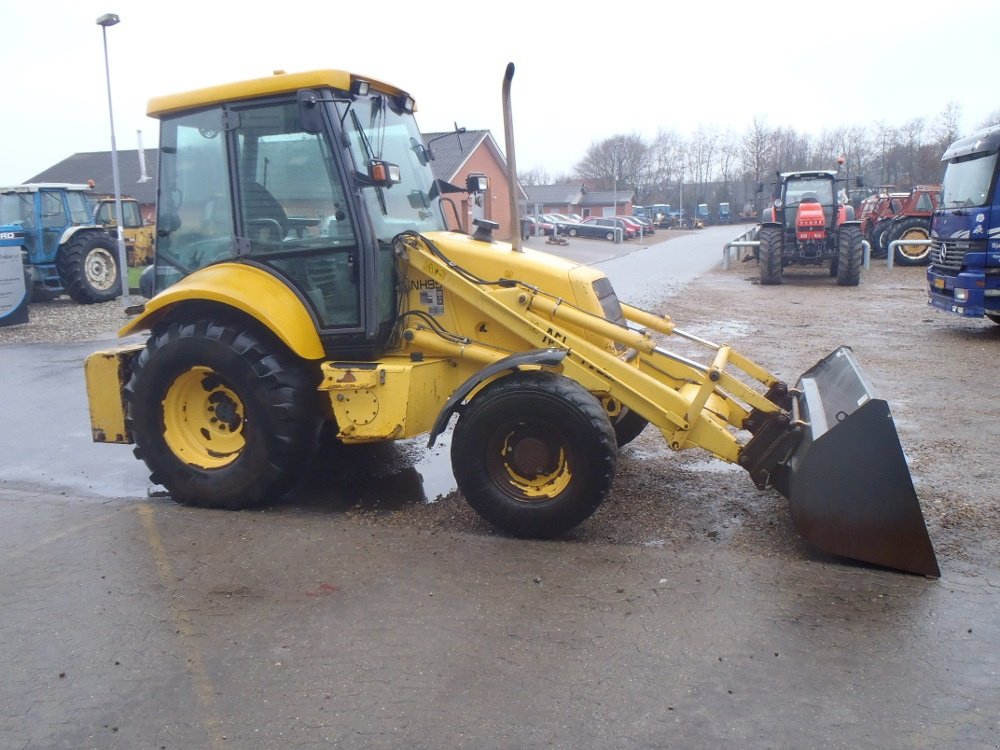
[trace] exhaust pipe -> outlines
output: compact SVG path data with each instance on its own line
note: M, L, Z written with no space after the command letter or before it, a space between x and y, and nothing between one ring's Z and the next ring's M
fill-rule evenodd
M517 196L517 175L514 142L512 108L510 96L511 83L514 73L514 65L511 61L506 67L502 88L502 100L507 170L507 181L512 234L512 249L517 252L523 252L520 218Z

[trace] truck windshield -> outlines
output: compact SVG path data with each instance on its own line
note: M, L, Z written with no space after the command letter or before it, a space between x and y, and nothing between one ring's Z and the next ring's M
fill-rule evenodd
M377 93L353 102L338 102L339 115L348 136L357 178L363 186L367 181L367 166L371 160L383 160L399 166L400 182L387 187L369 186L364 188L363 193L378 239L387 242L400 232L410 229L421 232L445 229L438 197L433 190L434 176L428 164L426 150L412 114L397 110L390 97Z
M981 153L955 159L949 162L944 175L939 208L949 209L984 206L988 201L991 183L997 161L998 151L987 153Z

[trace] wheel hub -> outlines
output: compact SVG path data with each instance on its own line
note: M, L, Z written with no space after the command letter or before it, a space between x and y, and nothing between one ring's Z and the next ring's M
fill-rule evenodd
M109 290L117 281L117 277L115 261L110 252L103 248L96 248L89 253L84 265L86 278L91 285L96 289L103 291Z
M235 461L245 446L243 427L245 420L245 408L238 395L208 367L194 367L176 377L166 394L163 403L164 438L171 451L185 462L206 469L221 468Z
M546 443L538 437L528 437L515 442L508 454L508 460L515 471L525 477L534 477L546 473L551 461L551 453Z

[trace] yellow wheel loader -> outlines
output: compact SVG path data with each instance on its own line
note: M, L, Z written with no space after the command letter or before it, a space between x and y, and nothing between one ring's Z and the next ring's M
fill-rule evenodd
M588 518L610 492L619 447L652 424L675 451L697 447L745 468L758 488L774 487L789 497L793 519L806 537L831 553L935 577L939 570L887 405L873 398L848 348L839 349L810 369L792 389L733 349L687 335L665 317L622 303L600 271L530 249L497 240L498 224L479 219L473 236L445 230L449 187L434 180L409 94L386 83L340 71L324 70L253 80L152 99L148 113L161 121L157 238L152 296L121 331L122 336L148 331L146 342L95 353L85 363L94 440L132 444L158 482L181 504L237 510L276 501L289 490L313 454L324 422L347 444L428 436L432 444L456 415L451 455L458 488L478 513L508 534L527 537L557 536ZM663 348L659 342L673 336L705 352L705 363ZM509 94L513 65L503 81L510 172L514 170ZM481 174L469 176L469 192L490 190Z

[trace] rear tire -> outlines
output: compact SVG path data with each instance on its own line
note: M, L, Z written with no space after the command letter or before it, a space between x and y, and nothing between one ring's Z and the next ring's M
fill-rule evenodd
M837 284L841 286L857 286L860 281L860 274L864 259L863 242L861 232L859 227L852 225L839 227L837 238L838 255L837 260Z
M67 294L77 303L86 304L110 301L121 295L120 271L116 244L108 235L94 231L77 232L58 253L56 264L60 280Z
M1000 325L1000 315L996 314L986 313L985 317L992 321L994 323Z
M548 372L514 374L489 386L464 409L454 431L451 455L456 484L473 508L491 524L514 536L544 538L562 534L588 518L607 497L614 476L617 454L615 433L600 401L573 380Z
M910 217L900 221L886 233L886 247L888 243L895 240L930 240L930 220L919 217ZM930 245L900 245L895 248L894 262L902 266L919 266L928 264L930 255Z
M619 448L623 447L634 440L641 434L648 424L648 420L635 412L623 407L621 412L617 418L612 424L616 439L616 443Z
M782 255L783 233L782 229L777 227L762 227L758 237L760 243L759 248L760 284L765 285L776 285L782 283Z
M320 419L314 394L304 365L276 342L244 327L209 318L190 322L175 322L156 328L134 363L132 375L125 388L126 422L136 444L135 453L150 469L152 482L163 485L178 503L210 508L238 510L277 500L291 488L315 450Z

